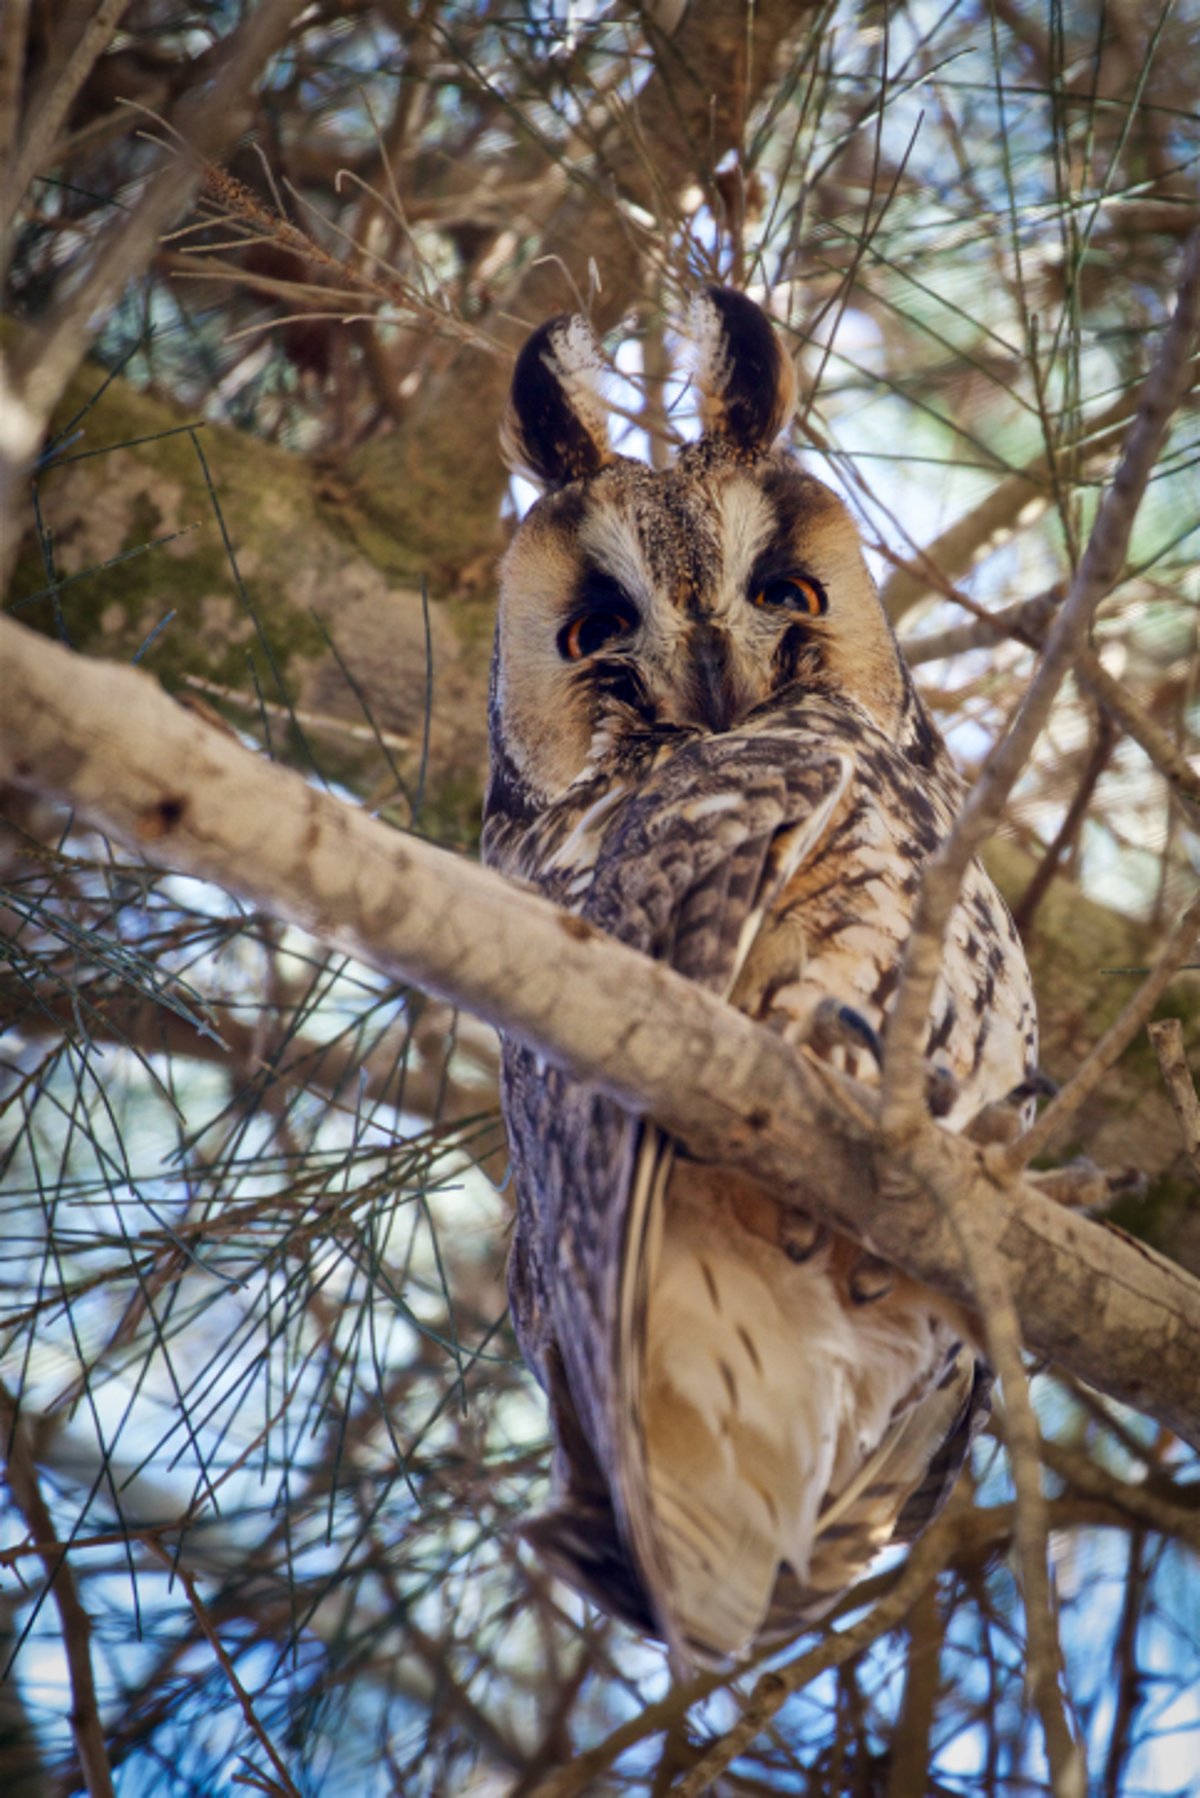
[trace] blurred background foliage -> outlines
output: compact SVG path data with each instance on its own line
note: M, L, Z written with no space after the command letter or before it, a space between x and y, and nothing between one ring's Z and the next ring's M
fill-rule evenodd
M514 347L548 312L583 305L605 335L630 449L657 459L693 426L678 322L697 280L732 280L771 307L802 373L796 451L849 495L917 678L968 775L1009 717L1073 568L1170 305L1184 237L1200 220L1198 0L949 0L948 4L318 0L301 10L187 214L104 317L39 463L7 607L86 652L139 659L191 704L395 822L472 852L480 792L494 560L522 503L494 447ZM740 1682L673 1680L662 1654L551 1583L511 1535L545 1490L546 1419L504 1322L507 1202L490 1033L187 880L159 877L49 808L6 795L0 820L0 1415L10 1472L0 1503L0 1789L10 1798L46 1793L666 1793L738 1714ZM1166 742L1196 780L1200 417L1183 409L1138 522L1130 564L1013 800L996 863L1037 961L1051 1071L1066 1075L1121 1002L1196 877L1195 811L1144 744ZM1037 1372L1067 1675L1097 1795L1200 1793L1200 1492L1194 1459L1170 1436L1047 1370ZM996 1438L984 1438L941 1576L903 1625L803 1686L720 1789L891 1797L1045 1790L1045 1767L1022 1685L1022 1622L1011 1570L1012 1490ZM29 173L11 238L3 341L12 346L67 298L138 200L180 102L210 80L242 4L11 0L0 26L0 109ZM1136 1049L1081 1121L1079 1149L1149 1174L1151 1199L1123 1221L1200 1269L1197 1187L1148 1050ZM1167 1002L1197 1044L1200 1004L1193 976ZM842 1615L890 1589L888 1566Z

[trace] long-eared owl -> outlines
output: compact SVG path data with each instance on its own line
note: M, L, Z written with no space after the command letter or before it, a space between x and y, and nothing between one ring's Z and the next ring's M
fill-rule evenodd
M491 704L491 764L483 839L487 861L719 994L809 1055L825 1056L866 1082L879 1080L879 1045L925 863L948 834L961 784L904 666L843 501L776 445L795 404L793 368L765 314L736 292L712 287L692 307L702 434L658 472L611 449L595 344L583 319L558 317L539 329L518 358L504 434L508 455L544 487L503 561ZM987 1404L989 1376L958 1309L819 1224L804 1207L804 1167L785 1197L712 1164L511 1041L504 1044L503 1095L518 1201L508 1284L520 1348L548 1397L555 1444L552 1505L523 1531L556 1570L604 1607L693 1660L736 1656L819 1615L886 1544L912 1540L944 1502ZM1004 904L979 866L971 868L949 930L926 1043L949 1129L1022 1088L1034 1071L1036 1024L1026 963Z

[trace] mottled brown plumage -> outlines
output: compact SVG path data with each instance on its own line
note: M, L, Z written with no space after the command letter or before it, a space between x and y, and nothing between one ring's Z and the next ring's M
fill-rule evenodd
M594 381L594 352L578 320L543 326L519 360L505 437L511 452L550 487L522 524L504 564L492 697L492 763L484 832L485 857L617 937L717 992L797 1046L875 1081L878 1049L925 862L952 826L961 786L897 651L842 501L772 445L792 403L791 371L765 316L738 295L711 289L696 308L703 435L661 473L611 453ZM556 1446L553 1507L524 1532L566 1576L609 1609L693 1658L732 1656L821 1612L887 1542L911 1540L943 1503L986 1404L988 1377L954 1307L815 1223L793 1191L785 1202L729 1170L698 1164L656 1130L506 1043L503 1090L519 1203L509 1282L521 1348L549 1397ZM1034 1071L1036 1026L1025 960L1003 903L980 868L971 869L950 927L926 1048L942 1079L944 1125L958 1130Z

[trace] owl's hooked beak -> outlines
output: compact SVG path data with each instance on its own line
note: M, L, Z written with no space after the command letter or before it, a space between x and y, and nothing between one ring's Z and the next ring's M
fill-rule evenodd
M746 690L737 670L733 645L727 631L707 621L700 621L693 626L688 638L688 657L684 699L690 719L717 733L728 731L752 709L756 697Z

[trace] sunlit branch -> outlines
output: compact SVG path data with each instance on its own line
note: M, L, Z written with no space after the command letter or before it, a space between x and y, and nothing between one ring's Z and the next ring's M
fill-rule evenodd
M141 671L82 659L8 621L0 621L5 690L0 715L0 768L15 785L59 800L158 864L210 879L397 978L409 980L506 1028L635 1110L647 1111L702 1155L752 1169L784 1191L803 1179L806 1203L895 1263L972 1304L973 1291L953 1229L927 1193L951 1186L972 1200L1007 1271L1027 1342L1123 1401L1145 1408L1192 1441L1200 1441L1200 1410L1193 1373L1200 1356L1200 1283L1147 1249L1053 1206L1029 1182L998 1186L980 1148L937 1129L926 1137L895 1202L880 1207L872 1162L873 1094L799 1058L781 1041L705 991L480 867L394 830L306 784L297 773L256 759L229 735L176 705Z

